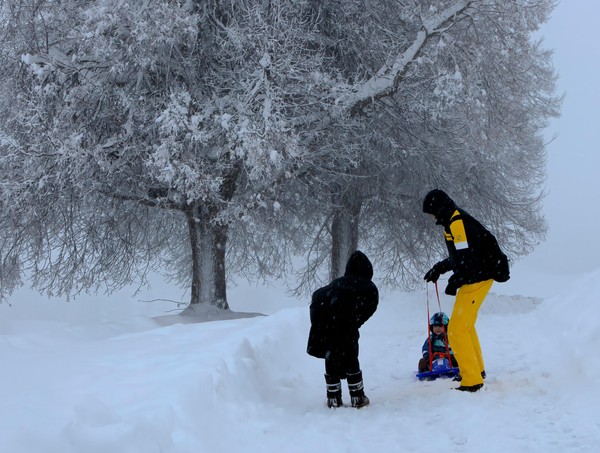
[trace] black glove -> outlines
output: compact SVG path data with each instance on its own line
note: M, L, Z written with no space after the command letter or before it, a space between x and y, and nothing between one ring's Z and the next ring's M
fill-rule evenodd
M445 290L445 294L452 296L455 296L457 293L457 291L461 285L458 278L457 278L456 274L454 274L449 278L447 286Z
M435 283L439 278L441 274L438 263L436 264L425 274L424 279L426 282L430 282Z

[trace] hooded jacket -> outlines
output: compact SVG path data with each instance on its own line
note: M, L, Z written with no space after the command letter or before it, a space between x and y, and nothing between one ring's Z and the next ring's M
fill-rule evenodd
M359 328L373 315L378 305L378 289L372 281L373 269L371 262L365 254L360 251L355 251L348 260L344 276L334 280L328 285L318 289L312 294L310 309L311 326L307 346L307 353L318 358L328 358L333 355L346 354L358 355Z
M453 200L442 190L436 189L427 194L423 203L423 212L433 214L436 218L436 223L443 226L446 245L449 253L448 258L436 264L437 270L442 273L452 270L454 274L450 279L446 290L446 294L455 294L457 289L466 284L470 284L492 279L501 282L509 280L509 269L507 257L501 250L494 236L478 221L465 211L457 206Z

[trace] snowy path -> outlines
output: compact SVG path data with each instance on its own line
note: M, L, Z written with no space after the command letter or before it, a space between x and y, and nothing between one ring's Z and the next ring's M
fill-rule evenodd
M598 335L598 324L581 317L590 307L585 291L570 300L557 299L538 301L489 295L477 322L489 376L482 392L467 394L450 390L458 384L449 380L418 382L413 375L426 332L425 296L421 293L384 294L378 310L361 331L361 360L367 393L373 405L360 410L349 408L330 410L324 406L323 362L305 354L308 319L307 306L284 309L270 316L214 322L160 326L150 319L136 318L129 323L78 324L58 321L11 321L7 307L1 307L4 319L0 324L0 351L5 365L0 376L1 432L5 451L30 453L201 452L393 452L595 452L600 444L600 421L595 407L600 401L595 381L600 365L581 354L578 348ZM451 298L442 299L443 308L450 313Z

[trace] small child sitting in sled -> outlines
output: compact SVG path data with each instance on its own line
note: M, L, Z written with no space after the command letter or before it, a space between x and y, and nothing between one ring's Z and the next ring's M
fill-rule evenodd
M430 330L430 334L423 344L422 351L423 357L419 360L418 367L419 373L431 371L431 364L438 358L449 358L452 367L457 368L458 364L448 343L447 336L447 330L449 319L447 315L443 312L438 312L431 317L429 324Z

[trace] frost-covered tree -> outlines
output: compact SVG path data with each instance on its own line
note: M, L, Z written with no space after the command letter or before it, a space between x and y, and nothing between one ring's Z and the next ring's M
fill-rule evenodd
M149 0L144 2L102 0L85 2L35 2L37 8L20 18L36 32L23 31L22 46L9 52L8 58L22 56L19 72L4 103L2 133L2 246L3 292L10 291L28 265L36 286L54 294L66 294L104 284L113 290L154 268L169 267L183 282L191 282L191 304L206 303L226 309L225 260L230 230L245 222L251 225L254 213L265 209L276 215L278 188L302 166L323 156L299 144L297 123L310 128L311 118L319 119L345 88L325 65L310 1L195 1Z
M549 54L531 39L531 33L546 19L554 3L550 0L377 0L185 0L93 0L8 0L2 3L2 86L0 138L1 295L11 291L27 269L37 287L59 295L100 286L115 290L157 268L191 287L191 305L203 302L227 309L225 268L274 274L294 250L311 256L303 282L309 284L323 262L330 268L330 276L339 275L349 253L360 244L376 257L382 276L393 282L407 278L434 251L419 209L421 195L434 186L448 190L493 226L515 254L526 252L544 232L538 204L544 152L539 132L557 109Z
M546 228L540 212L545 156L542 133L549 117L557 115L560 101L554 96L555 80L550 53L531 37L547 19L555 1L452 0L436 2L416 0L403 3L396 13L388 11L378 16L379 30L375 43L386 42L385 46L371 47L370 58L379 58L378 70L367 80L355 83L355 92L342 100L353 122L360 117L362 135L354 141L364 155L355 169L344 174L344 193L330 209L332 251L331 276L340 275L347 257L358 242L375 257L385 281L410 283L412 275L423 267L439 242L431 239L433 231L419 212L423 194L435 186L446 189L481 218L486 219L512 256L526 255L543 237ZM355 46L358 39L338 44L343 48Z

